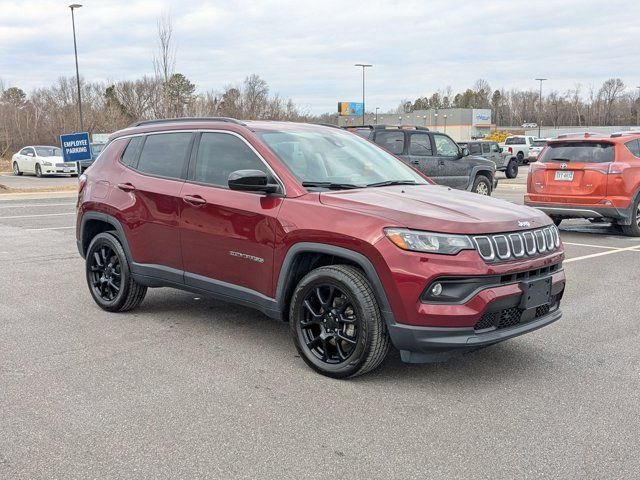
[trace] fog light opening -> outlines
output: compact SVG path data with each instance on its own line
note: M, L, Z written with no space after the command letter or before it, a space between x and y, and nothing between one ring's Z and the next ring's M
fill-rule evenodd
M442 294L443 288L441 283L435 283L431 289L431 295L435 297L439 296Z

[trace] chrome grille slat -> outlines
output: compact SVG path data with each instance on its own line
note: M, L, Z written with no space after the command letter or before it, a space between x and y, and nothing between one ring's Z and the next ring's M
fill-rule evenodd
M552 225L546 227L518 232L493 234L488 235L474 236L473 239L478 253L486 262L507 261L530 257L534 257L553 252L559 248L560 244L560 239L559 232L556 226Z

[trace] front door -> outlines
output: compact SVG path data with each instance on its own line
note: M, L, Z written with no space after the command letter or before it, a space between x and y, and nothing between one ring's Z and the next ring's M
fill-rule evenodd
M283 197L250 192L228 190L228 177L233 171L249 169L260 170L271 175L265 164L245 140L234 134L221 132L203 132L200 138L189 180L182 189L183 207L181 219L181 234L182 252L185 268L185 284L237 297L249 288L250 295L255 297L255 293L270 296L272 289L272 273L277 214L283 201Z
M466 189L469 183L469 165L461 157L461 153L458 145L448 136L443 134L435 133L433 135L435 151L439 166L439 183L458 189Z

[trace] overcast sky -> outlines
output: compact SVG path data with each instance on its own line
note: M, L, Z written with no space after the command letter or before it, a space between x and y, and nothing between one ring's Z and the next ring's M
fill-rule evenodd
M611 77L621 77L630 91L640 84L640 2L636 0L580 1L557 0L501 1L379 1L337 0L183 1L140 0L114 1L80 0L85 6L75 12L81 76L88 80L111 80L132 79L153 73L153 56L157 46L156 21L163 12L171 13L177 50L177 71L186 75L202 91L240 83L247 74L257 73L267 81L272 92L293 99L298 105L314 113L336 110L338 101L361 101L361 71L352 65L361 62L375 64L367 73L367 107L395 108L402 98L413 99L449 85L456 91L472 86L476 79L485 78L493 88L537 88L535 77L548 77L544 89L563 91L581 82L584 90ZM0 0L0 77L7 86L18 86L26 90L50 85L58 76L74 76L73 49L69 0L23 0L19 2Z

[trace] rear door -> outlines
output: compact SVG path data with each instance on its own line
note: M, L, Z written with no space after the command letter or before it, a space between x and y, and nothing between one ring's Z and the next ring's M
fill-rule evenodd
M542 196L537 201L545 202L579 204L593 204L598 202L606 196L607 190L607 177L610 164L614 161L615 144L605 141L575 140L550 142L542 154L531 174L530 184L531 192Z
M130 196L129 207L124 211L122 216L127 228L127 238L136 262L162 268L170 279L182 281L183 263L181 253L179 225L182 202L180 194L187 173L187 161L194 133L189 132L149 134L144 139L131 141L132 153L143 142L138 158L131 161L127 146L122 161L135 170L125 170L125 174L120 178L112 195ZM120 199L119 204L127 204Z
M438 183L439 171L439 164L438 160L434 155L431 139L429 133L417 132L409 132L409 140L407 160L409 164L431 178Z
M234 296L240 295L239 287L270 296L272 288L272 274L275 237L278 230L277 217L283 198L277 195L266 195L255 192L233 191L228 188L228 177L233 171L247 169L263 171L273 178L273 174L249 143L239 136L229 132L203 132L194 153L188 181L182 189L183 208L181 218L182 255L184 259L186 284Z

